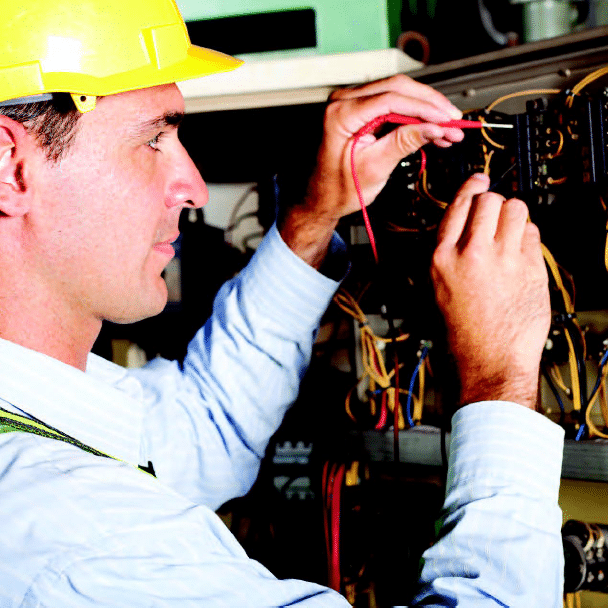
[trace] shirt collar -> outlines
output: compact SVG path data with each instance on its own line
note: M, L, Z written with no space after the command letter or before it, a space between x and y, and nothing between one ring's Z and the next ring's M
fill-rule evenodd
M24 413L49 425L108 455L138 465L143 414L143 390L137 379L128 374L127 370L92 354L88 358L86 373L46 355L0 339L0 399Z

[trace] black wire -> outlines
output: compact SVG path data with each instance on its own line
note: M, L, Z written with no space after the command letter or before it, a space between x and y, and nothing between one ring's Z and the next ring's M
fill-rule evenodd
M542 372L548 385L556 400L560 409L560 415L559 424L563 426L565 414L565 407L562 400L557 388L554 383L546 366L544 364L542 367Z
M399 372L399 368L397 348L397 339L398 335L396 329L393 316L389 314L386 304L381 306L381 312L386 319L389 327L388 335L391 340L389 344L391 348L394 365L395 377L397 380ZM400 461L399 450L399 433L398 424L397 424L393 434L394 463L398 466ZM399 399L398 388L397 387L394 405L396 412L398 409ZM396 414L394 418L398 418Z
M494 190L494 188L500 184L503 180L517 165L517 163L515 163L510 167L490 186L489 190Z

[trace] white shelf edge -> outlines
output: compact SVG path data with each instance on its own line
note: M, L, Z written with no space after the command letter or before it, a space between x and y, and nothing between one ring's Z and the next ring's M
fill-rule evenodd
M242 66L232 72L222 73L182 82L179 86L185 100L186 112L191 113L325 102L332 89L341 86L359 84L419 69L423 65L397 49L378 50L303 57L281 58L269 60L256 60L248 58Z

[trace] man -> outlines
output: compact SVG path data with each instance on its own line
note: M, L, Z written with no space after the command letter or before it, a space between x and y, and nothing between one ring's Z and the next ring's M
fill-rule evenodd
M237 67L238 61L191 45L173 0L58 0L29 0L26 7L3 1L0 71L0 408L0 522L0 605L8 607L155 606L347 606L339 594L303 581L280 581L247 557L213 511L226 500L246 492L254 481L266 445L294 397L308 361L318 323L338 284L334 275L346 272L343 247L333 232L339 218L359 208L348 167L353 135L372 118L391 112L420 117L424 124L400 128L377 140L372 134L360 140L356 164L367 201L377 196L398 160L429 142L448 147L463 133L437 124L461 115L442 95L403 76L335 93L326 111L324 137L307 196L267 236L249 266L218 293L212 317L194 339L182 367L160 359L138 372L128 372L89 354L104 319L126 323L160 312L167 298L161 271L172 256L180 211L207 203L206 186L176 136L184 106L175 81ZM465 406L454 427L454 482L448 495L448 532L429 555L419 605L559 605L559 557L536 569L537 581L524 582L528 563L517 554L524 529L527 542L556 555L560 540L555 503L554 462L534 488L517 460L502 462L506 443L494 440L493 419L514 429L506 451L518 448L522 460L560 455L559 429L534 412L538 363L549 319L546 279L536 230L526 222L523 204L486 193L488 182L474 177L463 186L442 227L434 274L461 378L463 403L497 399L514 402ZM486 507L485 529L490 555L470 535L469 512ZM530 445L517 433L519 421L537 430L540 445ZM498 489L483 496L489 485L483 475L496 478ZM158 479L136 468L151 462ZM506 526L513 500L519 514ZM504 544L491 541L500 527Z

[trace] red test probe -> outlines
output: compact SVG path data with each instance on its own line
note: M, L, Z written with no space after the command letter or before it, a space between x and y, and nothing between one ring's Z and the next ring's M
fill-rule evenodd
M379 116L365 125L354 135L353 144L351 150L351 170L363 216L365 227L372 249L376 263L378 262L378 255L375 241L357 173L355 162L355 148L360 138L365 135L371 132L383 124L388 123L407 125L422 124L428 122L417 118L393 113L383 115ZM513 124L501 123L487 123L482 121L464 120L453 120L439 124L439 126L446 128L457 128L462 129L490 127L491 128L513 128Z

